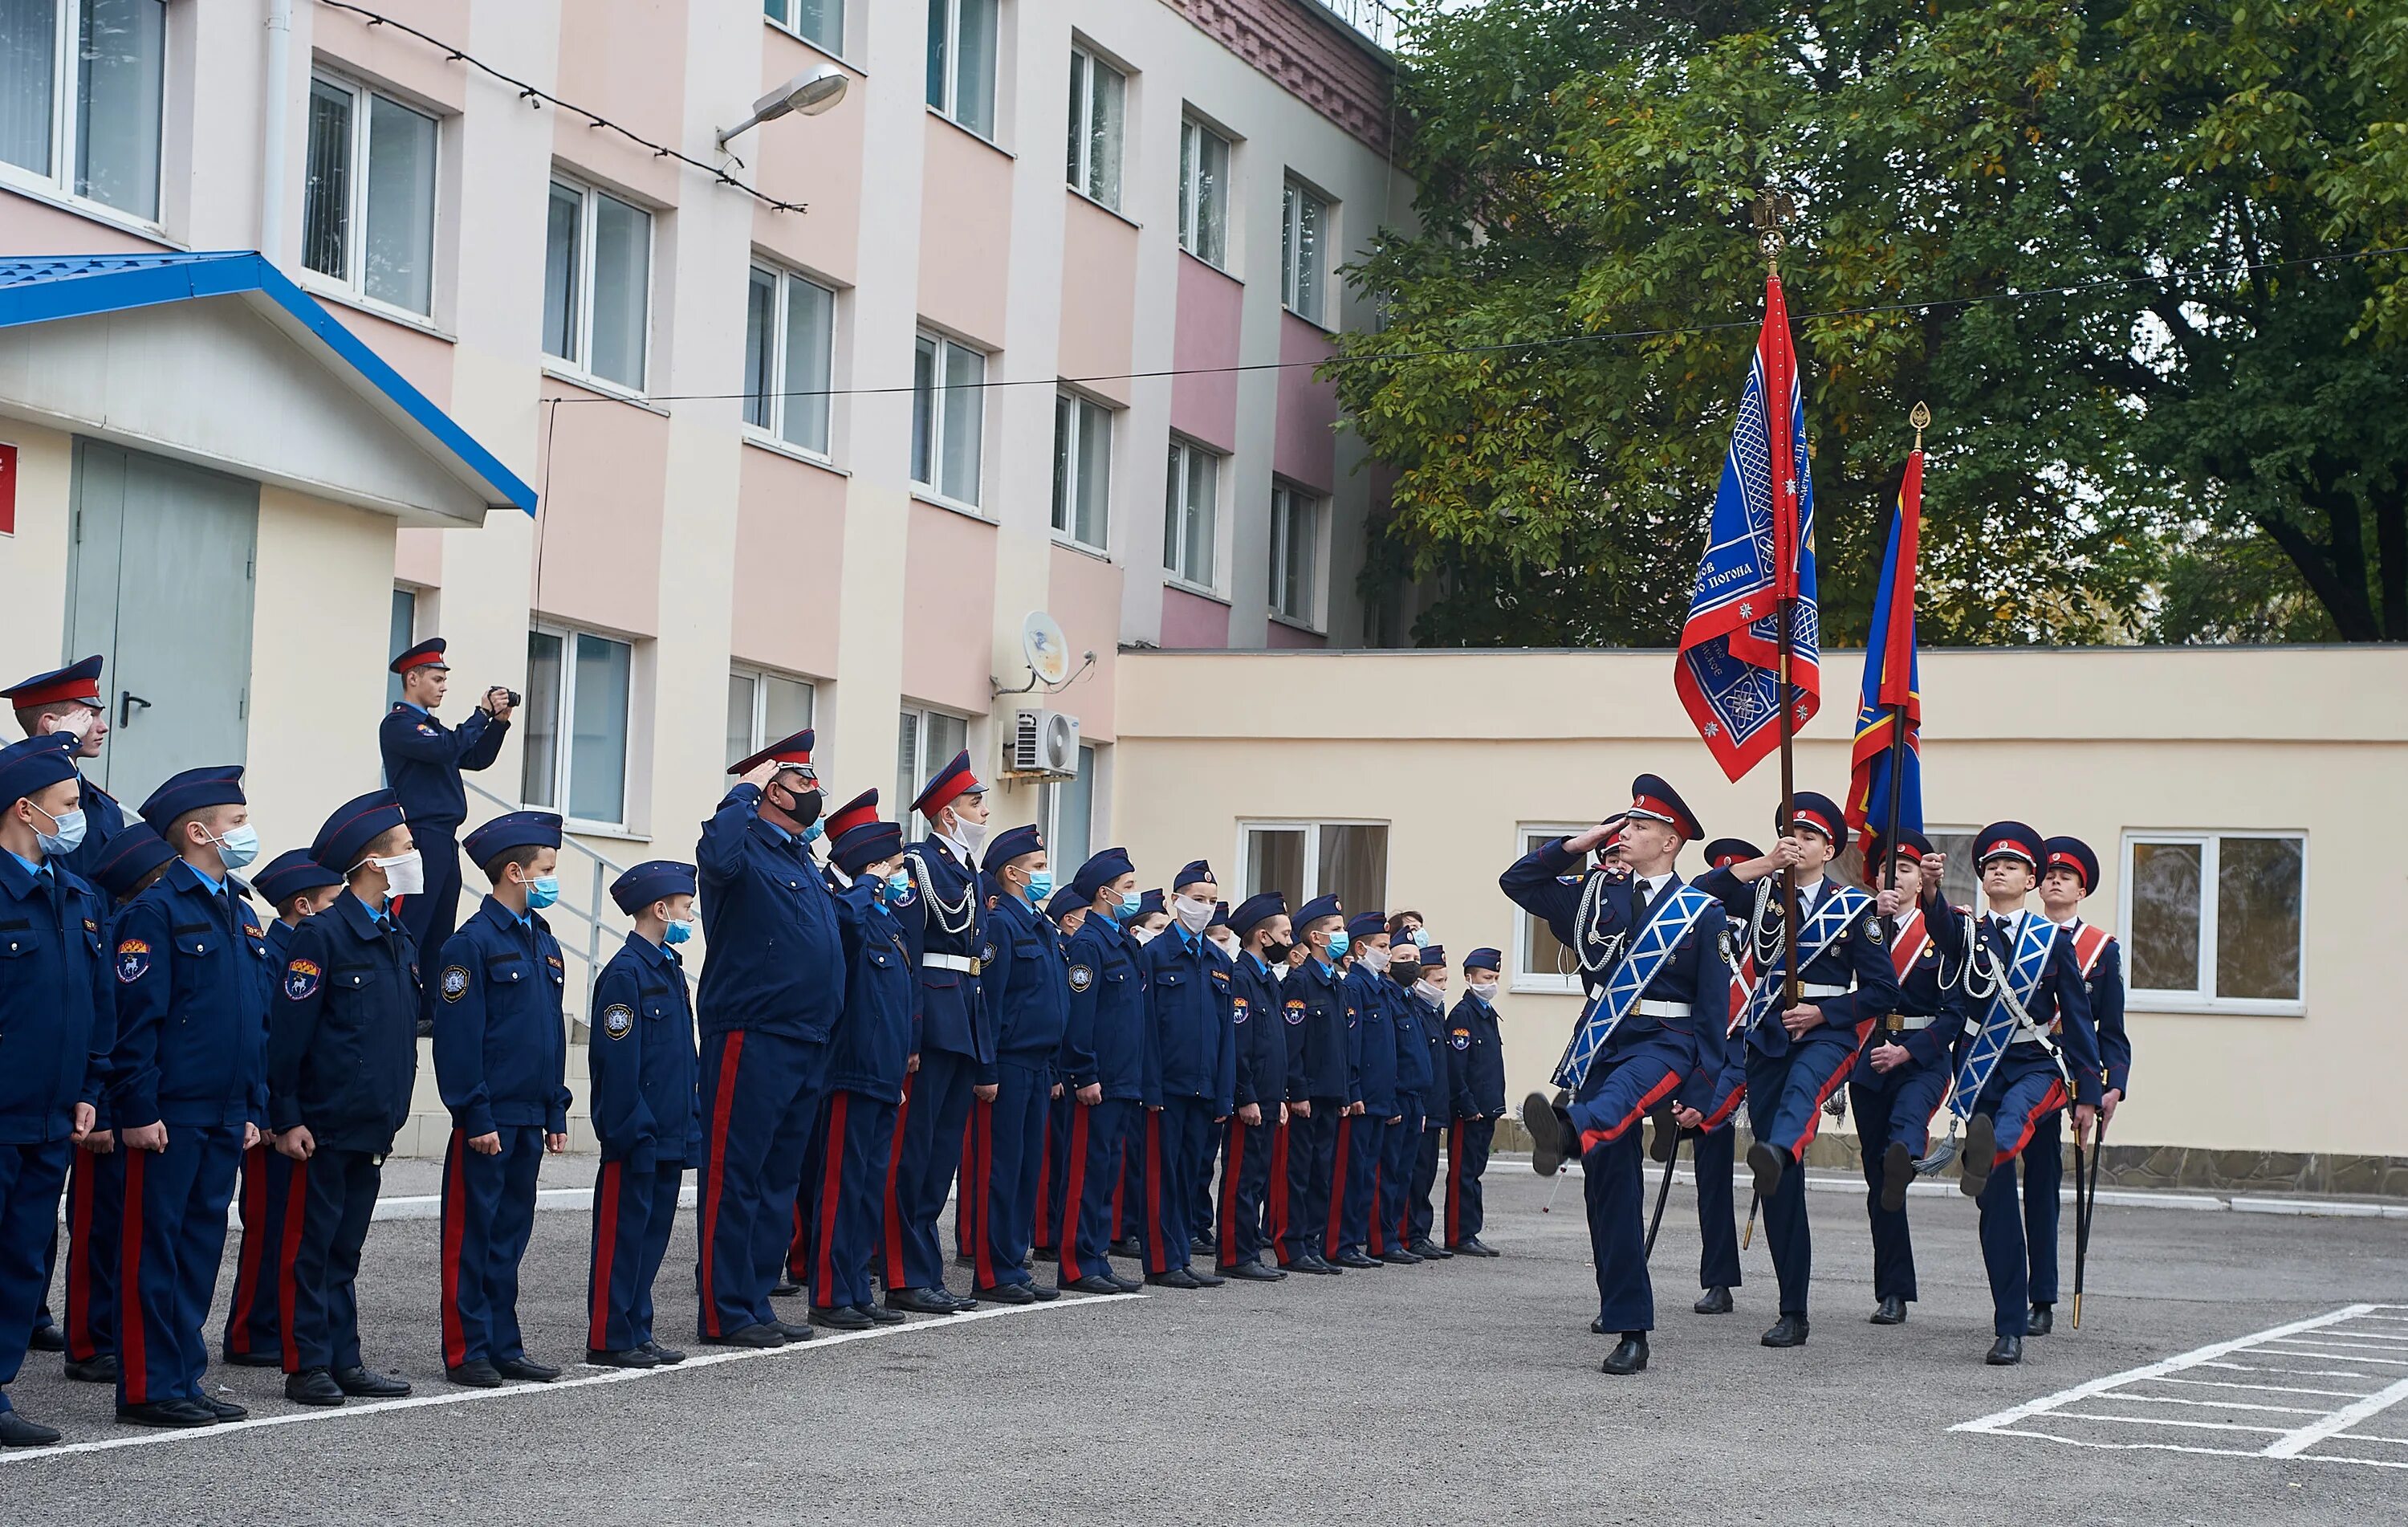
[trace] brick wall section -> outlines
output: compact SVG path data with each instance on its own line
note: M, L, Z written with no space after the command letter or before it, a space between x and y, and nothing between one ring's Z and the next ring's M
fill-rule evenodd
M1382 154L1389 151L1390 65L1366 43L1357 43L1341 22L1310 0L1163 0L1203 32L1352 136Z

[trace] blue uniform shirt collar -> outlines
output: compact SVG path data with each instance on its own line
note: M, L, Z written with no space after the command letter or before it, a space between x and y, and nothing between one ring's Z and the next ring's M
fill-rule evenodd
M171 865L168 872L172 875L180 870L191 886L195 887L213 897L222 895L227 887L223 879L213 879L198 870L189 860L179 857Z
M426 708L414 702L403 699L395 701L398 706L416 712L422 715L432 719L434 713Z
M12 896L22 899L29 895L41 881L42 873L50 867L46 863L37 865L24 859L10 850L0 854L0 886L4 886Z

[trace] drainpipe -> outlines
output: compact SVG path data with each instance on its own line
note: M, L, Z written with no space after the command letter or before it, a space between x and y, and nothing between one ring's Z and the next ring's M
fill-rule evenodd
M288 107L293 0L267 0L265 27L266 48L265 67L259 250L272 265L280 266L284 254L283 229L287 162Z

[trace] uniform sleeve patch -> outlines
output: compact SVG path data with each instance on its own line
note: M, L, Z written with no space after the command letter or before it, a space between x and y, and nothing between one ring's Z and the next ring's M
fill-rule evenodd
M85 930L89 933L97 934L100 930L99 924L94 919L85 918L83 924Z
M416 729L421 735L428 737L436 737L440 736L436 727L429 724L423 722L417 725Z
M150 970L151 951L148 943L138 939L126 939L117 945L115 963L118 979L122 983L130 984L140 979Z
M463 966L454 965L445 968L438 979L438 989L446 1001L456 1003L466 994L470 979L468 971Z
M1457 1030L1453 1031L1450 1042L1454 1049L1460 1050L1468 1050L1471 1040L1468 1030Z
M316 992L320 985L322 972L321 967L314 962L304 958L294 958L288 963L282 987L288 999L297 1001L307 1000Z
M1299 1025L1305 1021L1307 1003L1302 999L1290 999L1284 1004L1284 1021L1291 1025Z
M634 1015L629 1005L614 1003L606 1008L602 1015L602 1027L605 1033L614 1041L624 1039L634 1028Z
M995 962L996 956L996 946L991 942L982 946L981 959L982 965L987 965Z
M1070 988L1073 992L1084 993L1091 987L1094 979L1094 970L1085 964L1073 964L1068 969L1068 976Z
M1248 999L1235 996L1232 1000L1232 1016L1234 1023L1241 1024L1247 1021L1250 1012L1250 1004Z
M1865 927L1865 936L1871 942L1878 945L1884 942L1884 936L1880 920L1876 917L1867 920Z

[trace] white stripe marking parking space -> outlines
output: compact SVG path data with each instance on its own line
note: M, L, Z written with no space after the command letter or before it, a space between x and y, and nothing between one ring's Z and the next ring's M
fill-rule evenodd
M2083 1448L2351 1463L2386 1468L2408 1468L2408 1456L2371 1457L2339 1449L2372 1444L2373 1452L2408 1444L2408 1439L2353 1430L2408 1400L2408 1379L2396 1373L2408 1362L2374 1354L2400 1351L2398 1328L2408 1323L2408 1304L2359 1304L2206 1347L2083 1384L1953 1427L1951 1431L2029 1438ZM2378 1370L2265 1365L2229 1360L2239 1356L2372 1364ZM2360 1381L2361 1388L2303 1387L2288 1379L2303 1376ZM2231 1377L2177 1376L2208 1373L2286 1375L2285 1381L2259 1383ZM2142 1440L2159 1432L2198 1433L2187 1441ZM2242 1435L2270 1437L2262 1446L2242 1444ZM2271 1425L2268 1421L2300 1417L2297 1424ZM2305 1403L2304 1397L2339 1402L2329 1405ZM2234 1446L2213 1445L2229 1435Z
M124 1434L31 1448L0 1450L0 1466L63 1455L206 1441L250 1430L338 1421L396 1411L562 1392L588 1387L656 1379L733 1362L805 1358L853 1342L902 1336L980 1320L1077 1308L1136 1303L1147 1295L1065 1295L1056 1301L1025 1305L990 1305L965 1312L852 1332L820 1333L811 1341L773 1348L708 1348L679 1364L645 1369L572 1367L561 1379L549 1383L518 1383L495 1389L451 1389L386 1401L351 1401L339 1407L302 1409L191 1429L131 1432Z

